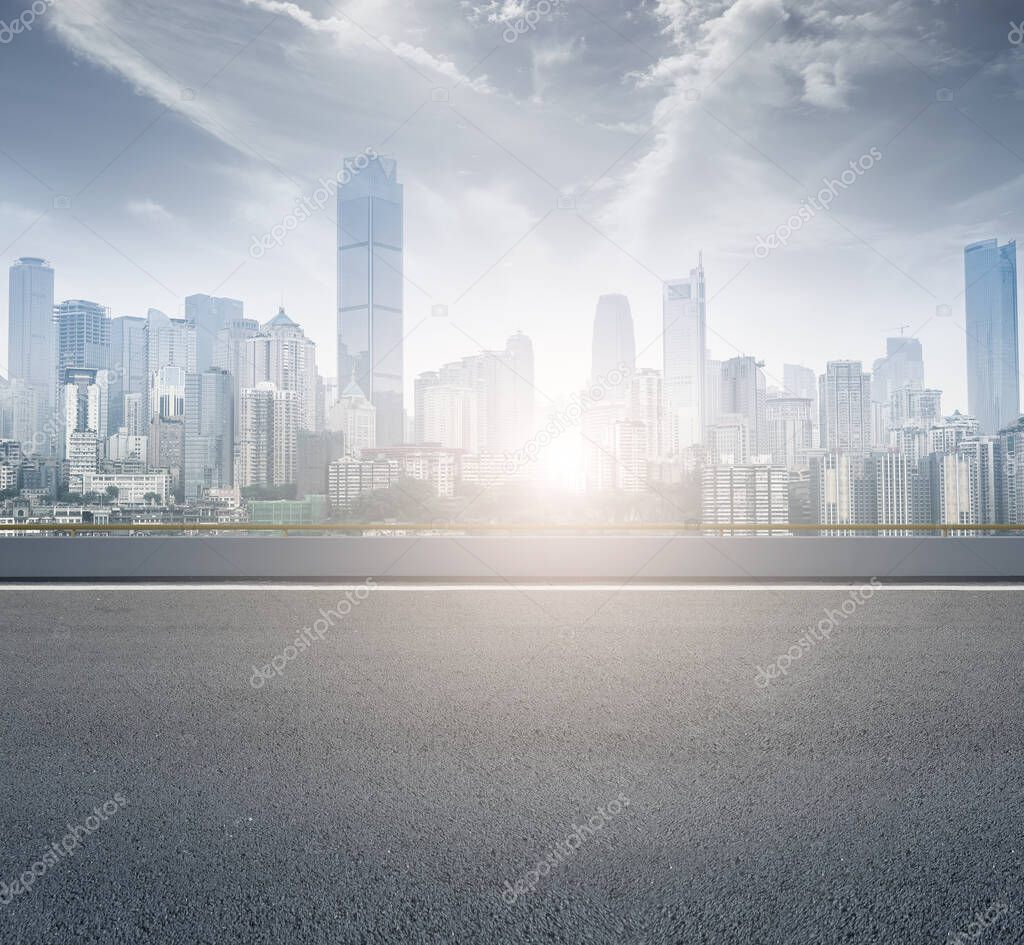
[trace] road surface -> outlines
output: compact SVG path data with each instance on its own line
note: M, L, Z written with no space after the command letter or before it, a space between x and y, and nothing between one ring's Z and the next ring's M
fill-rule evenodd
M4 943L246 943L658 943L944 943L962 933L984 943L1024 941L1022 863L1024 744L1022 589L808 588L416 588L48 587L0 589L0 781L0 940Z

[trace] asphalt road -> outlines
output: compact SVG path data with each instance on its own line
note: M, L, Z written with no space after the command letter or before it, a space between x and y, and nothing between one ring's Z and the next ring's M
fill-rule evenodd
M20 943L275 943L738 943L991 943L1024 941L1022 852L1024 769L1022 591L883 589L841 611L847 590L372 590L345 615L313 622L344 597L338 589L0 589L0 943ZM284 649L308 625L304 648Z

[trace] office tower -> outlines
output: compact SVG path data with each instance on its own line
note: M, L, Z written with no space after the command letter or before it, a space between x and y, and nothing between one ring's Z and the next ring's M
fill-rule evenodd
M183 398L184 374L196 372L196 327L183 319L171 318L156 309L149 309L146 320L145 331L147 359L147 384L144 393L144 405L147 421L153 417L159 415L159 402L151 399L151 391L159 382L158 374L163 368L174 367L179 369L176 376L181 376L181 393Z
M647 491L649 446L649 431L647 425L641 421L633 420L622 420L614 423L612 430L612 450L615 458L614 469L614 484L616 489L627 494L640 494Z
M436 444L448 449L459 449L474 453L480 450L478 434L479 427L478 416L479 403L477 392L471 388L448 385L436 385L425 390L423 406L424 412L423 430L425 443Z
M333 509L343 512L349 512L357 498L364 493L380 489L388 489L399 477L399 463L393 460L383 459L358 460L352 457L345 457L331 463L328 472L328 494L330 503Z
M704 387L706 371L706 297L703 264L699 258L698 267L691 271L689 279L668 281L663 288L663 373L666 404L666 421L668 425L671 453L678 453L684 448L702 441L704 418Z
M723 414L734 414L743 417L747 424L752 459L756 462L766 462L769 452L769 442L766 412L766 381L762 368L764 364L751 357L736 357L723 362L721 382L721 409Z
M50 414L56 390L54 312L54 271L46 260L33 257L24 257L15 261L9 272L8 378L22 382L35 393L36 415L31 418L29 437L41 427Z
M665 455L663 381L661 372L650 369L641 369L634 372L628 382L627 419L643 423L647 430L648 458L656 458Z
M123 402L124 406L124 413L122 427L128 435L139 436L148 436L148 420L145 410L144 395L140 393L136 394L124 394Z
M325 430L315 433L301 430L297 431L296 448L296 496L301 497L314 495L327 496L329 487L328 476L329 464L345 455L344 444L344 434L340 431Z
M262 382L251 388L243 388L241 392L242 401L236 458L236 482L241 487L279 487L291 484L295 482L297 433L300 426L300 402L296 391L279 389L269 382Z
M628 377L635 369L635 339L633 322L629 302L626 296L617 293L599 296L593 326L590 384L606 386L608 400L625 401L628 390ZM609 385L606 380L613 372L616 377L622 372L623 376L617 383Z
M218 331L214 344L212 358L212 365L227 371L232 376L233 398L235 406L235 429L238 429L241 398L239 393L243 388L255 386L252 375L252 359L248 341L259 333L259 325L256 319L243 319L230 320Z
M148 394L148 399L153 415L167 419L183 417L185 406L185 386L188 373L184 367L175 365L167 365L159 368L151 377L151 383Z
M941 390L927 389L905 387L894 390L890 395L889 423L891 430L910 424L921 425L926 427L941 422Z
M146 347L145 318L126 316L113 319L111 323L111 343L110 366L112 372L110 390L109 422L111 430L116 432L124 425L125 409L124 397L128 394L144 395L148 384Z
M702 501L702 522L715 525L744 524L786 524L789 520L789 472L780 466L766 465L707 465L701 471ZM752 530L740 528L723 532L731 535L754 534L768 534L769 530ZM771 534L790 534L786 529L771 530ZM709 530L708 534L719 534L718 530Z
M766 400L766 413L769 450L772 464L791 469L806 468L808 451L812 448L812 401L805 397L786 396Z
M740 414L720 413L715 424L708 426L705 431L705 442L708 463L712 465L744 465L750 463L752 454L751 435L748 419Z
M62 430L59 416L48 416L42 406L52 401L53 392L44 392L39 386L20 379L15 378L4 383L0 395L2 406L4 436L19 441L26 453L31 455L52 456Z
M297 396L299 407L299 428L313 432L317 430L317 372L315 343L304 335L303 329L286 314L282 307L275 316L261 327L260 332L248 340L253 386L269 381L280 391L293 391Z
M877 521L877 492L874 478L875 466L870 453L823 451L810 453L811 511L814 521L827 525L872 524ZM829 534L842 534L841 531L830 530Z
M404 244L403 187L398 181L396 160L385 157L374 157L364 169L354 174L338 191L338 354L337 379L343 384L355 374L356 381L377 410L377 439L381 445L399 444L404 438L403 380L404 376L403 329L403 248Z
M353 378L345 389L337 403L330 408L326 422L328 431L341 433L343 439L344 455L359 457L362 451L373 449L376 445L376 411ZM423 413L418 419L423 422Z
M597 401L591 404L583 413L581 419L581 435L584 445L585 467L585 486L587 491L602 491L616 488L618 477L615 449L615 426L626 419L626 403Z
M1001 246L993 239L971 244L965 248L965 278L966 348L969 413L978 419L982 433L993 434L1015 423L1020 415L1018 351L1016 247L1014 240Z
M516 447L521 446L535 433L536 388L534 384L534 353L531 338L518 331L509 337L506 343L504 363L512 374L511 387L510 419L506 427L508 439L505 444L497 443L490 447L494 453L508 448L508 443L512 443Z
M792 397L807 398L812 401L811 410L811 419L814 436L812 441L817 445L820 441L817 435L819 422L818 387L818 378L813 369L801 365L791 364L783 364L783 381L787 395Z
M870 386L871 381L870 374L863 372L861 361L829 361L819 381L820 439L822 449L833 451L864 451L870 449L872 436L872 424Z
M196 348L196 372L202 373L214 366L213 353L218 333L230 323L244 319L244 306L242 301L228 298L220 298L202 294L187 296L185 302L186 321L195 326Z
M209 488L225 488L233 486L234 424L233 384L230 375L222 369L212 368L204 372L187 374L185 379L183 489L186 502L195 501Z
M872 373L872 399L878 403L889 404L892 396L897 391L904 388L921 389L924 385L924 368L922 346L920 341L914 338L901 336L886 338L886 357L874 361Z
M147 443L147 463L151 472L165 471L170 479L170 488L177 495L182 492L182 478L185 456L184 420L182 415L169 417L156 414L149 420Z
M82 300L69 300L59 303L54 310L57 350L57 378L62 379L66 370L70 368L106 369L110 366L111 324L109 310L94 302Z
M722 403L722 361L708 358L705 362L705 375L703 420L705 427L717 422L719 415L723 412Z

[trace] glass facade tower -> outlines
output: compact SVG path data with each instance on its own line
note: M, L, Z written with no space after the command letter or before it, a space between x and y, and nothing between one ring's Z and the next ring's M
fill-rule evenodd
M404 244L403 189L397 178L397 163L394 159L377 156L338 189L338 387L343 390L352 377L376 409L377 446L389 446L404 442L403 377L403 248Z
M1020 416L1016 262L1015 240L1000 246L996 239L969 244L965 249L965 280L966 346L969 413L978 419L982 434L993 434L1014 424Z

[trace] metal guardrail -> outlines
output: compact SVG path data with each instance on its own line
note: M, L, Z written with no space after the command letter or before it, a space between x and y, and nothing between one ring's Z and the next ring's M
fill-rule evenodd
M1024 524L903 524L881 523L868 524L746 523L648 523L596 525L532 524L515 523L495 524L362 522L357 523L285 524L253 523L150 523L129 524L63 523L0 523L0 532L44 532L67 533L73 536L82 533L240 532L244 533L265 532L289 535L293 533L360 534L368 532L443 532L478 534L509 532L520 534L625 534L641 532L680 533L716 533L722 536L737 532L812 532L822 536L833 536L851 533L932 533L945 537L955 533L986 532L1024 532Z

